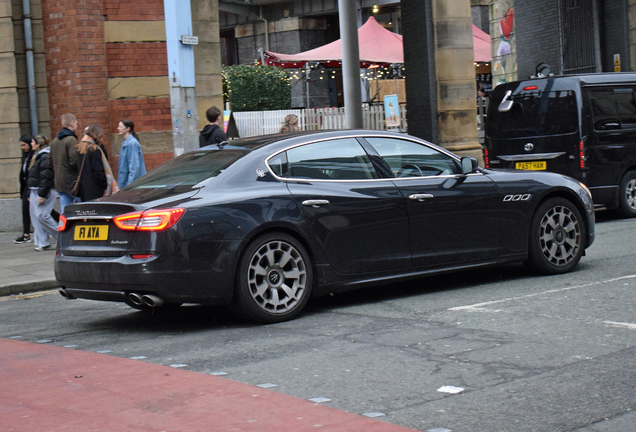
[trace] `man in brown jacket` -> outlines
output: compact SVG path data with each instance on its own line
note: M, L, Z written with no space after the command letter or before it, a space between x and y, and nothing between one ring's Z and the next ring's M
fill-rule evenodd
M55 176L55 190L59 193L61 212L63 213L66 205L79 201L79 199L70 194L71 185L76 180L78 175L77 156L77 147L78 139L75 132L78 128L78 123L74 114L66 113L61 116L62 128L55 139L50 143L50 153L53 165Z

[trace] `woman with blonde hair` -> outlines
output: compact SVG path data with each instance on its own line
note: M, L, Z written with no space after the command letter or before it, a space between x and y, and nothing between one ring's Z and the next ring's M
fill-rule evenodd
M30 216L34 229L34 235L35 251L42 251L50 247L50 236L57 238L57 225L51 215L54 204L57 197L57 193L54 188L54 173L50 153L49 141L47 137L41 134L37 134L32 138L31 147L35 153L30 163L27 184L30 190L29 201Z
M285 133L301 131L298 125L299 120L297 116L293 114L290 114L286 116L284 120L283 125L280 130L280 133Z
M79 194L81 201L89 201L103 196L108 186L106 175L102 159L103 153L99 147L99 143L103 135L103 130L99 125L91 124L86 130L83 138L78 144L77 150L80 185Z

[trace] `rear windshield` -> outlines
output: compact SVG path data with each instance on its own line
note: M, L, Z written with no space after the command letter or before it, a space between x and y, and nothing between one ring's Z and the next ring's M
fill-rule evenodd
M250 150L226 149L219 150L202 150L190 152L162 164L131 184L127 189L167 189L182 188L189 189L207 179L217 176L240 158L247 154Z
M563 90L561 91L531 91L514 94L511 99L514 102L509 112L500 112L498 108L506 93L505 91L494 92L490 102L486 124L488 137L497 139L518 138L536 136L565 134L577 131L579 126L577 104L574 90Z

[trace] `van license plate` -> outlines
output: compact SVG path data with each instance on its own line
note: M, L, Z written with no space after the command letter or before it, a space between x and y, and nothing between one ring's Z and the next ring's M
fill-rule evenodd
M546 161L534 161L530 162L518 162L514 165L516 169L527 170L546 170Z
M108 240L108 225L80 225L75 227L74 236L74 240L78 241L93 240Z

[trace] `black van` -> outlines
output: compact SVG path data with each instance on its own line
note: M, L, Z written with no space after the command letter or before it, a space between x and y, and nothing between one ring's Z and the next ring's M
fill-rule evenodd
M620 215L627 217L636 217L636 73L604 73L581 75L552 76L500 84L493 90L487 114L484 157L487 168L505 168L554 171L573 177L585 184L591 191L595 205L617 210Z

